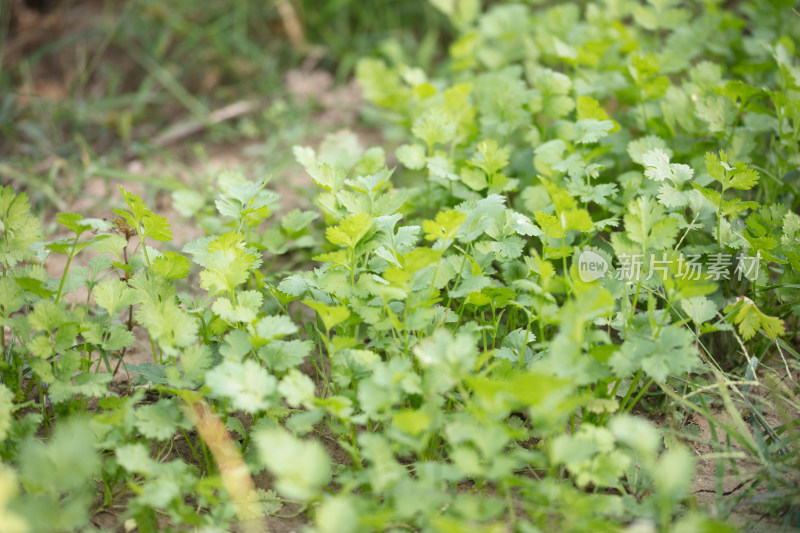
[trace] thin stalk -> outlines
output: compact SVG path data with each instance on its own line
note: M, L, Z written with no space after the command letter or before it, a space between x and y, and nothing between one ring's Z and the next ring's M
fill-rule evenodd
M55 302L56 305L58 305L62 296L63 289L73 256L74 256L79 237L77 234L73 242L72 247L67 257L67 261L63 271L58 290Z
M642 377L643 371L642 369L639 369L637 373L631 382L627 392L620 405L620 411L625 413L625 409L632 394Z
M651 378L641 389L637 396L631 401L629 405L624 408L624 412L628 413L635 407L638 402L650 387L654 382L655 384L655 379ZM633 389L629 389L629 391Z

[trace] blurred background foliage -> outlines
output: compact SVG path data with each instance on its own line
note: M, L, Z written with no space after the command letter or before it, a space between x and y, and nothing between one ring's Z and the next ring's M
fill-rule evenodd
M88 176L125 179L120 162L158 157L185 159L202 155L208 143L237 143L256 138L267 138L265 152L277 156L270 164L280 166L286 145L311 135L322 135L325 125L314 124L315 98L350 78L359 57L376 54L431 68L455 31L444 16L425 0L326 0L177 0L170 2L154 0L0 0L0 180L32 189L34 203L64 209ZM328 94L329 107L339 105L353 94Z

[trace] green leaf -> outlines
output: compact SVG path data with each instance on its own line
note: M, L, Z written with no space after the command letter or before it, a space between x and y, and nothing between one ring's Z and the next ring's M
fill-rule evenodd
M455 138L456 132L455 123L446 111L442 108L433 108L424 112L413 121L411 131L414 136L424 141L430 150L437 144L447 144Z
M433 419L430 413L421 409L414 410L405 410L396 412L392 417L392 425L400 430L413 436L418 436L424 431L430 429Z
M380 360L379 356L371 350L341 349L336 351L332 358L331 367L331 377L334 382L341 387L347 387L371 374L373 365Z
M173 251L165 251L162 255L154 259L152 263L152 267L154 271L162 276L166 279L183 279L189 275L191 268L191 263L187 258Z
M292 235L297 234L304 230L309 224L319 216L318 213L310 211L302 211L298 209L294 209L286 214L284 218L281 221L281 227L283 228Z
M663 207L647 196L640 196L639 198L630 202L624 218L626 234L632 241L641 245L642 250L652 249L661 250L671 247L676 239L678 231L678 223L675 219L666 216Z
M617 377L623 378L628 377L637 369L642 368L650 377L662 383L670 376L679 376L695 368L698 362L696 350L693 345L694 337L689 330L672 325L664 327L657 338L653 339L633 331L622 345L621 349L615 352L609 360L609 364Z
M170 241L172 238L172 232L168 220L162 216L154 213L150 213L142 219L142 224L143 230L141 235L145 238L150 238L159 241Z
M107 238L93 241L91 245L97 252L102 254L107 253L113 255L118 261L122 261L122 250L128 245L128 241L122 235L114 234L110 234Z
M30 246L42 239L42 228L39 219L29 214L31 207L26 193L15 194L11 187L3 186L0 190L0 263L6 267L12 267L18 263L34 257L34 253Z
M347 246L354 249L358 243L369 231L373 225L373 221L369 214L365 213L359 213L349 217L342 221L340 225L328 228L326 232L327 239L332 243L338 245Z
M257 291L243 291L238 293L235 306L228 298L222 297L218 297L212 305L212 311L228 322L233 323L242 322L248 324L256 320L262 304L263 297L261 293Z
M503 260L514 259L522 255L525 243L520 237L514 235L503 238L502 240L491 242L488 247L497 255L499 260Z
M433 241L439 239L446 241L454 239L458 233L460 227L467 217L465 213L455 210L442 210L437 213L434 221L427 220L423 222L422 228L425 233L426 240Z
M194 344L184 349L180 355L180 366L183 371L183 375L184 379L194 382L201 380L206 372L212 365L212 356L210 348L206 345Z
M297 369L293 368L282 378L278 387L278 392L285 398L287 403L292 407L303 407L310 408L313 404L315 397L315 386L313 381L306 375L301 372Z
M268 340L279 339L298 332L298 328L288 316L282 315L270 316L262 317L255 325L256 335L261 339Z
M695 297L681 300L681 306L686 313L698 326L710 320L716 316L717 308L706 296L697 296Z
M207 249L196 252L194 261L207 269L200 273L200 286L214 295L224 292L232 292L239 285L246 281L251 270L257 268L261 263L260 258L244 244L244 236L238 233L229 232L215 238L208 243Z
M672 151L668 147L666 141L654 135L650 135L628 142L627 151L632 161L641 165L645 165L644 158L644 153L653 152L657 149L666 154L668 160L672 156Z
M86 325L82 332L83 337L86 342L98 346L107 351L115 351L132 345L135 341L135 337L132 332L128 331L126 326L119 324L112 324L109 329L103 324L93 322Z
M149 448L141 443L122 444L116 448L115 453L119 465L129 472L143 474L147 475L152 473L157 469L158 463L150 457Z
M425 147L418 144L402 144L395 152L398 161L406 167L413 170L422 170L425 166Z
M152 363L141 363L137 365L128 365L127 370L131 373L141 376L145 381L154 383L155 384L163 384L168 383L166 376L166 366Z
M590 118L578 120L575 124L575 142L579 144L587 144L594 143L607 136L610 131L614 128L614 123L610 120L600 120Z
M302 303L316 310L323 322L327 331L331 330L332 328L348 319L350 316L350 311L344 306L329 306L321 302L318 302L306 299Z
M258 355L267 367L274 372L284 372L291 368L299 366L310 353L314 346L313 342L305 340L279 341L273 341L266 345L258 348Z
M119 311L138 302L138 298L136 292L123 280L110 278L106 278L94 289L93 293L96 303L107 311L112 316L116 315Z
M112 211L122 217L130 227L135 229L139 232L141 232L142 238L150 238L160 241L168 241L172 239L172 235L169 223L166 218L153 212L147 208L143 200L139 196L124 189L121 184L117 186L122 196L128 206L128 211L123 209L115 208Z
M0 384L0 442L6 441L5 440L12 423L14 407L13 403L14 395L10 389L5 384Z
M645 176L656 181L661 182L668 180L672 181L674 184L679 185L691 179L694 173L693 169L687 165L679 164L671 164L669 154L665 151L659 148L655 148L642 154L642 163L645 167Z
M69 491L81 491L99 473L101 462L95 449L95 434L86 420L77 417L68 420L60 421L55 427L46 445L37 439L31 438L19 444L19 454L18 458L20 478L24 486L30 491L41 494L48 493L58 496ZM56 500L53 504L63 509L68 503ZM85 514L80 510L79 515Z
M206 205L206 196L197 191L190 189L174 190L171 195L173 208L184 218L192 218Z
M70 230L78 236L87 231L93 228L88 224L80 224L84 217L80 214L72 212L66 212L64 213L59 213L56 218L56 221Z
M695 114L707 124L709 131L716 133L727 131L729 127L732 127L737 117L737 110L733 102L723 96L711 93L697 99L696 104Z
M276 488L286 497L303 501L310 499L317 495L320 488L330 481L330 461L322 446L318 442L297 439L284 430L280 429L271 429L254 432L253 439L258 449L260 461L277 477Z
M318 506L315 513L315 519L316 529L321 533L353 533L358 531L360 515L357 507L353 501L352 497L345 494L339 494L334 496L325 498Z
M759 177L759 173L755 170L748 167L742 162L737 162L734 168L731 170L730 175L729 186L739 190L749 190L757 184Z
M206 373L206 384L214 394L229 399L234 408L252 413L264 410L277 404L275 397L278 382L261 365L251 359L242 362L230 361L225 361Z
M477 359L477 350L474 337L464 333L459 333L454 336L449 332L443 329L438 329L432 336L414 347L414 354L417 358L421 366L435 368L441 370L444 374L442 382L443 387L448 388L474 372L474 366Z
M652 473L654 482L659 495L674 502L681 500L689 494L694 473L695 465L692 453L683 446L670 447L661 457Z
M503 147L499 147L497 141L489 139L478 143L477 148L478 154L473 159L469 160L469 163L485 172L487 176L492 176L508 165L510 154L510 149Z
M137 429L146 437L162 441L169 439L180 428L187 429L190 425L183 415L176 399L172 398L168 399L164 398L153 404L143 406L136 409L134 417Z
M738 302L741 306L732 321L738 325L739 331L745 341L753 338L759 329L763 329L766 335L773 340L780 336L785 335L785 330L784 323L780 318L766 315L753 302L743 298ZM729 313L737 307L737 304L731 304L725 308L725 312Z
M179 307L173 298L159 302L143 302L135 314L136 320L146 328L152 337L153 341L157 343L169 353L175 353L175 349L188 346L197 340L198 325L194 317Z
M108 393L108 385L111 381L112 375L108 373L99 374L97 373L79 373L71 379L66 379L62 376L53 382L48 389L48 395L53 402L57 404L79 395L85 398L100 397L105 397Z
M720 151L718 156L711 152L707 152L705 158L706 166L707 170L712 177L722 185L723 192L731 187L740 190L748 190L757 184L759 177L759 173L742 162L738 162L732 167L728 164L726 152Z

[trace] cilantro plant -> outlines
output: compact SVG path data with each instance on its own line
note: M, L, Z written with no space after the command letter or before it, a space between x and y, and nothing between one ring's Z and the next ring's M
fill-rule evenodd
M314 210L285 212L268 182L227 170L201 190L175 190L172 202L181 216L196 221L205 234L176 250L169 221L123 187L113 222L62 212L56 234L48 241L23 192L0 188L0 316L4 357L0 390L1 516L13 531L85 530L93 514L119 509L128 527L267 530L274 521L300 515L309 531L538 531L555 526L566 531L734 531L730 513L744 506L792 525L797 487L797 392L800 247L797 187L800 76L794 51L800 36L788 3L714 4L654 0L532 6L508 3L432 2L458 31L445 65L434 75L402 62L396 54L362 59L356 72L371 111L391 131L393 142L365 149L351 131L328 135L318 147L296 146L293 155L315 185ZM697 489L694 471L713 463L715 488ZM59 255L66 255L60 275L51 278L46 267ZM133 366L125 361L132 351L146 352L148 361ZM700 490L713 492L713 504L698 506Z

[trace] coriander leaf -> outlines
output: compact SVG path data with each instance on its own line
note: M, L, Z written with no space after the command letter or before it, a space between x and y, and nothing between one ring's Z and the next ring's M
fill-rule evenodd
M717 307L706 296L698 296L681 300L681 307L698 326L712 319L716 315Z
M437 213L434 221L426 220L423 224L422 228L425 233L426 240L433 241L439 239L446 241L454 239L458 233L460 227L467 217L465 213L455 210L442 210Z
M318 442L297 439L284 430L280 429L260 430L253 434L253 439L256 444L260 460L277 477L276 488L287 497L304 501L310 499L316 495L318 490L330 480L330 461L322 446Z
M214 394L230 399L234 408L246 411L251 413L261 411L277 404L275 397L277 382L261 365L251 359L242 362L230 361L225 361L206 373L206 384Z
M316 310L322 320L325 327L328 331L340 323L346 321L350 316L350 311L345 306L329 306L321 302L318 302L305 299L303 303Z
M358 213L349 217L342 221L340 225L328 228L326 232L326 238L333 244L347 246L354 249L358 243L369 231L372 227L374 222L368 213Z
M672 157L672 150L668 148L666 141L656 136L650 135L629 142L627 146L627 151L632 161L641 165L645 165L644 158L644 153L651 153L658 148L661 152L665 153L668 159Z
M187 258L173 251L165 251L163 254L153 260L152 265L153 270L162 276L166 279L183 279L189 275L191 268L191 263Z
M255 326L256 335L261 339L268 340L279 339L286 336L294 334L298 332L298 328L288 316L282 315L277 315L273 316L265 316L258 321Z
M749 340L755 336L759 329L763 329L767 336L772 339L785 335L785 330L784 323L780 318L766 315L753 302L745 298L741 300L743 303L736 314L733 318L733 322L737 324L741 335L744 340ZM732 304L725 308L726 313L730 312L735 309L736 304Z
M31 207L26 193L15 194L11 187L3 186L0 190L0 263L6 267L12 267L18 263L34 257L34 253L30 246L42 239L42 228L39 219L29 214Z
M419 170L425 167L425 149L422 145L416 144L403 144L396 150L395 154L399 162L409 169L415 170Z
M607 136L610 131L614 128L614 123L610 120L600 120L590 118L578 120L575 124L575 142L579 144L585 144L594 143Z
M298 209L294 209L285 215L281 222L281 227L291 234L296 234L302 231L310 223L318 217L318 213L311 211L302 211Z
M301 372L296 368L292 368L281 380L278 386L278 392L285 398L287 403L292 407L311 407L315 398L315 389L314 382L306 375Z
M121 310L139 301L136 292L123 280L110 278L106 278L94 289L93 293L96 303L107 311L112 317Z
M161 441L169 439L180 427L185 429L189 427L189 423L184 417L178 404L176 399L161 399L157 403L143 406L136 409L134 417L137 429L147 438L153 438Z
M169 352L173 352L178 348L186 347L196 341L198 329L198 325L195 319L185 311L179 307L173 298L159 302L143 302L135 314L136 320L146 328L152 336L153 340Z
M668 376L678 376L695 368L698 362L696 349L693 345L694 337L692 333L686 329L671 325L663 327L658 337L654 339L646 337L640 333L632 332L621 348L610 357L608 362L617 377L624 378L632 374L636 369L641 368L651 377L660 382L664 382Z
M626 233L631 240L641 245L642 250L652 249L661 250L668 248L673 245L678 232L678 224L676 220L666 216L663 208L650 197L641 195L639 198L630 202L624 218Z

